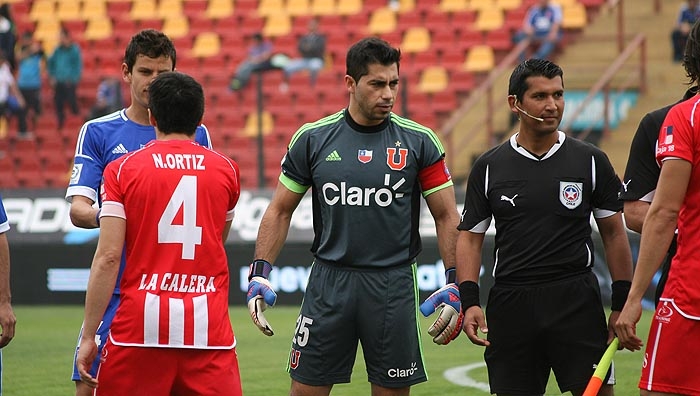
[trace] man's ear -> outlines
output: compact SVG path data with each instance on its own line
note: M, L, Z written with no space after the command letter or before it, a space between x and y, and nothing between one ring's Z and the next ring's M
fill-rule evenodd
M148 113L148 116L150 125L157 127L157 123L155 118L152 113L150 108L147 109Z

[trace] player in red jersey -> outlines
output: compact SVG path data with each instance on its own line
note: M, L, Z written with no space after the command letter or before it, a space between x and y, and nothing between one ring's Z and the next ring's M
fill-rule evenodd
M664 257L678 224L677 251L671 262L671 269L652 320L644 357L639 387L643 396L700 394L700 367L697 363L700 350L700 292L697 282L700 276L700 204L700 148L698 141L700 134L700 112L700 93L672 107L666 116L659 134L656 159L662 166L655 194L644 222L639 255L628 299L615 327L618 336L622 345L632 351L642 348L642 341L636 334L636 325L641 316L643 295ZM690 33L682 62L693 85L699 82L691 76L700 76L700 23L696 23Z
M149 119L156 129L157 139L109 164L106 169L102 197L101 232L91 271L86 298L84 330L79 349L78 364L81 380L96 390L95 395L146 395L151 396L177 394L218 395L242 395L235 347L235 339L228 314L229 279L228 264L224 247L240 192L238 167L231 159L193 142L195 131L202 119L204 104L202 87L191 77L173 71L157 76L149 86ZM126 265L121 281L121 300L102 354L100 367L96 379L87 372L96 354L95 334L110 297L116 279L123 247L126 255Z

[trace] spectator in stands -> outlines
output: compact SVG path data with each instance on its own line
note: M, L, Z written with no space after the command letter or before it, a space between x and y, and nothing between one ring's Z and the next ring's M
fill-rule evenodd
M252 37L252 43L248 49L248 56L238 67L234 76L230 83L230 90L237 91L243 89L248 83L253 72L262 72L279 68L273 65L273 45L271 41L264 39L261 33L255 33Z
M122 100L120 80L110 76L103 76L97 89L96 100L90 111L89 115L87 116L86 121L106 115L121 109L123 105Z
M18 62L17 84L22 96L25 100L26 106L19 111L18 116L19 121L18 126L20 136L31 137L31 132L28 132L27 118L30 111L33 113L31 117L32 123L32 130L36 130L37 120L42 111L40 94L42 83L42 71L46 57L44 52L40 43L34 40L31 32L27 31L22 34L18 47L16 58Z
M16 26L11 16L10 10L10 6L7 2L0 5L0 48L4 53L11 68L14 71L16 67L15 55L16 35Z
M310 19L308 26L309 32L299 38L297 47L301 57L290 59L283 68L285 80L280 87L284 93L287 89L287 83L290 76L295 73L307 69L310 73L310 78L311 86L315 85L317 75L324 65L324 60L326 44L326 36L318 31L318 19Z
M682 62L685 45L692 26L700 17L700 0L687 0L680 8L675 26L671 33L671 37L673 52L673 62Z
M0 49L0 136L5 136L7 133L7 118L10 112L10 106L12 105L19 108L23 108L25 105L24 100L18 88L11 69L9 62L3 52Z
M524 39L530 39L533 44L539 44L538 48L532 57L542 59L547 59L554 49L561 38L561 32L562 12L560 6L547 0L538 0L528 11L523 22L523 28L515 34L513 39L516 45ZM520 56L521 61L526 60L524 51Z
M58 124L58 129L62 129L65 121L64 105L69 104L72 114L79 115L76 90L81 77L83 64L81 50L79 46L73 41L69 31L63 27L60 33L60 42L48 60L48 71L51 85L54 89L54 100Z

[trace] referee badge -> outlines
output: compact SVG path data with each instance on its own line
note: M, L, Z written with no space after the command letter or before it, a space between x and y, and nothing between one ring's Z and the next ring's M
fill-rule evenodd
M572 210L578 207L582 202L583 187L583 183L573 182L560 181L560 185L559 198L560 202L568 209Z

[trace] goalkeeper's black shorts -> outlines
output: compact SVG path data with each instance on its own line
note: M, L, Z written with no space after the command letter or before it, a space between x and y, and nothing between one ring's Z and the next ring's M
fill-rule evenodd
M291 378L306 385L319 386L350 382L359 340L364 354L369 382L383 387L400 388L426 381L427 377L421 350L419 327L417 323L417 301L416 264L388 269L351 270L316 262L312 267L297 323L288 365Z
M492 393L515 395L525 395L544 394L551 370L555 374L561 393L585 389L596 365L605 351L608 334L607 323L597 278L591 271L562 280L533 286L515 286L494 285L490 291L486 312L489 345L484 354L488 369L490 387ZM612 375L609 383L615 383Z

